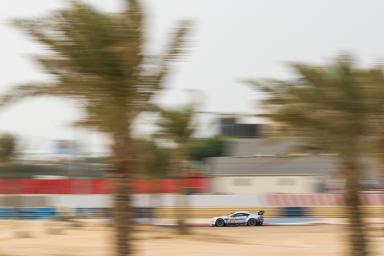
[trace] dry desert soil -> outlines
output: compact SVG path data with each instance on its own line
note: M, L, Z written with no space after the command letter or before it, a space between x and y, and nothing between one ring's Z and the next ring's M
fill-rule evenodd
M346 255L346 242L345 226L339 225L320 225L316 226L274 226L252 227L236 227L216 228L206 227L192 228L192 234L180 236L172 228L146 227L136 227L134 244L136 255L147 256L165 255L206 256L218 255L223 256L261 255L266 256L288 255L305 256L333 256ZM14 256L18 255L39 256L51 255L60 256L102 256L113 255L112 244L112 232L110 228L99 225L90 225L79 227L69 227L65 224L51 223L53 222L39 223L25 224L2 224L0 232L0 256ZM369 227L370 241L370 249L374 255L384 255L384 237L382 228Z

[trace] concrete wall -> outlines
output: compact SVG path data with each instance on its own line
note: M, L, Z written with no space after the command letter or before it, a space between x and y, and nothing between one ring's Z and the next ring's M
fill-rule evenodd
M252 195L194 195L182 196L174 194L136 194L132 196L133 206L145 208L148 207L173 207L177 205L179 206L198 207L227 207L229 204L233 207L256 207L260 205L265 205L267 202L260 197ZM112 207L112 195L18 195L20 196L0 195L0 207L57 207L80 208L108 208ZM181 199L182 204L177 204L177 201Z
M217 194L250 194L259 195L271 193L312 193L317 192L318 185L321 177L309 176L235 176L237 177L229 176L225 177L216 177L212 179L212 193Z

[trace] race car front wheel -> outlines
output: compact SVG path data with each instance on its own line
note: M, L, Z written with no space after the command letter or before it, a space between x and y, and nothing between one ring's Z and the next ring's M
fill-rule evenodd
M255 219L249 219L247 223L248 226L255 226L257 222L256 221Z
M223 227L225 224L224 220L222 219L217 219L215 223L215 226L219 227Z

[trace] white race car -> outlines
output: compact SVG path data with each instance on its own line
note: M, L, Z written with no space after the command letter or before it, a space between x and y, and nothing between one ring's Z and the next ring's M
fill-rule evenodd
M261 210L256 214L257 213L252 213L248 211L238 211L228 215L224 216L215 217L212 219L211 226L222 227L224 226L235 225L260 226L263 225L264 219L264 212L265 211Z

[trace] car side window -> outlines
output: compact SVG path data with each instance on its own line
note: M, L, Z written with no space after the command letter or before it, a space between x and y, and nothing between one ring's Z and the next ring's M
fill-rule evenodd
M235 217L247 217L250 215L246 213L238 213L232 216Z

